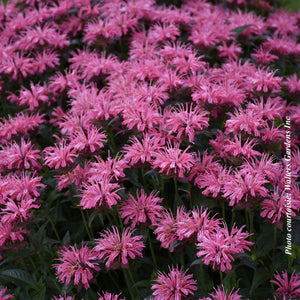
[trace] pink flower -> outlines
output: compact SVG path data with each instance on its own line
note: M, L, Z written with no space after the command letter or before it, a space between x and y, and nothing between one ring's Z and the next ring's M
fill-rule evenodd
M154 282L156 283L151 286L151 289L153 290L154 300L179 300L188 299L189 295L193 295L197 289L196 280L192 279L194 275L186 274L188 270L184 271L182 268L178 270L178 267L171 266L173 267L169 267L169 273L167 274L163 273L159 271L158 274L158 278Z
M40 207L39 205L35 204L36 203L36 199L28 199L24 197L23 198L16 202L11 199L8 198L1 212L1 222L5 223L7 222L11 223L12 222L23 222L27 221L33 216L30 212L30 210L34 208L36 209Z
M0 222L0 248L2 248L18 242L22 242L24 240L24 236L23 235L27 233L27 231L23 229L17 229L17 227L11 223L7 222L4 223Z
M6 287L0 290L0 299L3 300L14 299L14 295L10 294L4 295L6 293L7 287Z
M228 293L225 289L223 285L222 285L217 288L214 288L214 293L211 293L210 296L212 297L202 298L198 300L241 300L242 298L238 293L239 289L235 291L232 289L228 295Z
M157 198L158 192L152 191L149 196L145 192L142 188L140 196L138 190L136 192L136 200L132 195L128 195L127 201L121 204L120 212L120 216L125 219L124 223L127 224L131 221L131 226L133 229L137 225L141 225L146 226L150 224L155 224L157 220L161 215L163 207L157 203L162 203L163 199L158 197Z
M65 246L60 250L58 252L61 257L56 259L62 263L52 265L55 267L56 271L57 278L62 282L68 285L72 279L74 281L74 285L79 285L83 284L86 290L89 288L89 283L93 278L93 271L99 271L100 267L96 263L97 257L97 253L92 249L90 249L86 246L84 246L82 241L82 246L79 250L76 245L68 247Z
M223 191L223 195L226 199L227 196L230 200L229 205L232 206L236 203L238 203L243 199L244 203L248 201L248 197L252 198L265 197L268 195L268 189L263 185L269 182L261 172L257 172L248 168L249 172L245 173L242 168L240 171L235 172L235 174L226 176L228 177L224 181Z
M122 298L121 294L114 294L107 292L103 292L102 294L101 292L101 296L99 293L99 297L98 300L125 300L125 298Z
M44 114L42 115L37 114L31 115L22 112L12 116L8 115L8 119L1 119L0 124L0 139L1 143L9 141L13 136L18 135L24 135L33 131L37 129L41 124L45 122L44 118Z
M41 167L38 160L42 157L39 155L40 151L36 149L31 143L31 141L25 141L22 137L21 140L20 145L14 141L6 146L2 146L2 150L0 150L0 171L2 168L6 168L10 170L15 169L24 169L29 170L27 169L33 170L31 169L39 170Z
M16 102L19 106L25 105L29 106L29 110L31 110L32 111L42 103L46 103L50 102L49 99L49 90L47 86L39 85L40 84L34 85L31 81L30 86L31 91L25 88L23 86L20 91L20 95L18 96L12 94L7 98L12 102Z
M223 40L223 44L222 46L218 46L217 48L219 52L219 57L223 57L231 59L233 59L237 60L238 59L238 55L242 53L243 52L240 46L233 42L229 47Z
M97 244L94 248L98 255L99 260L103 258L106 260L106 267L109 269L115 269L119 267L123 268L127 268L129 265L129 259L134 259L137 257L143 257L142 252L144 245L141 235L133 236L133 230L125 227L121 235L120 234L117 227L113 226L112 230L105 230L105 232L100 234L101 238L96 240Z
M208 127L208 121L207 112L203 110L198 107L194 107L191 105L186 104L186 106L182 105L175 107L171 107L170 110L165 111L166 117L166 127L170 134L175 134L178 140L182 139L182 136L187 136L191 144L194 140L196 133Z
M129 162L130 165L134 165L138 163L139 162L144 163L146 162L151 163L154 157L154 154L162 148L163 144L160 136L158 135L145 133L142 138L142 142L136 137L129 138L132 144L130 145L126 145L123 147L124 151L124 159Z
M152 163L153 168L160 168L159 172L179 177L180 178L184 178L185 174L190 170L194 163L193 153L188 153L189 147L188 147L183 151L180 149L178 143L173 146L170 144L165 148L155 153L154 154L154 160Z
M23 172L21 173L15 174L17 173L11 174L10 175L6 177L7 183L7 187L9 191L8 194L9 195L11 199L20 201L22 198L26 198L30 199L33 198L37 198L40 194L39 189L45 187L45 185L41 183L42 177L36 176L36 174L35 173L31 174Z
M104 142L106 142L107 141L105 132L99 132L99 131L96 127L92 126L86 129L80 128L72 133L70 145L68 146L72 148L79 151L93 153L104 147Z
M173 41L177 38L175 37L180 35L180 32L176 25L163 23L162 25L158 24L151 27L150 27L148 35L149 42L152 43L158 43L162 41L171 40Z
M154 232L157 236L157 240L161 242L161 247L169 249L178 239L177 232L177 225L176 220L173 215L171 211L169 211L165 210L155 225L157 226L157 227ZM174 252L175 248L171 248L169 252Z
M57 187L60 192L64 188L68 187L74 183L76 185L77 189L81 189L83 188L83 184L87 183L90 177L90 167L89 163L86 163L82 168L79 164L73 169L67 172L66 174L55 176L57 181Z
M223 272L227 270L231 270L232 266L231 264L234 259L233 255L237 253L243 253L247 250L250 251L249 246L253 245L253 243L246 240L250 235L246 232L242 232L242 229L246 226L242 226L239 230L234 224L229 234L229 232L226 223L223 223L223 227L215 227L215 231L211 232L207 231L202 234L198 235L198 242L197 246L200 250L196 253L198 257L202 257L203 262L207 265L212 264L213 269L219 269Z
M95 179L100 181L104 177L109 177L116 180L120 179L125 177L124 169L128 168L129 167L126 163L124 159L123 159L119 156L112 158L109 153L109 155L106 160L104 160L100 157L96 157L97 162L95 162L91 164L90 173L89 175L91 180Z
M289 277L287 271L283 271L280 276L278 271L274 274L275 280L274 280L269 281L277 285L278 287L276 291L276 294L283 296L283 299L286 300L298 299L300 296L300 273L295 273L295 269L291 275Z
M74 161L74 159L79 155L75 152L77 151L69 145L66 145L66 141L62 140L60 143L53 146L46 147L43 152L45 153L45 164L52 168L54 167L56 169L67 167L67 165L71 165Z
M188 239L192 241L192 242L196 242L198 236L205 235L206 231L213 232L215 228L219 226L219 220L209 216L208 209L199 208L195 208L190 212L186 214L177 214L176 220L177 234L179 240Z
M260 46L256 51L255 53L251 53L251 56L256 57L257 62L260 63L268 65L269 64L273 62L277 59L279 58L279 57L273 54L272 54L270 50L263 48L265 47Z
M110 208L118 203L117 202L122 198L116 193L121 190L119 183L111 183L111 177L104 176L99 182L97 179L93 179L88 183L83 183L83 190L82 197L80 202L80 206L84 209L97 208L109 207Z
M52 300L74 300L74 297L76 296L70 297L72 296L68 296L65 294L66 295L62 296L61 295L57 297L53 297Z

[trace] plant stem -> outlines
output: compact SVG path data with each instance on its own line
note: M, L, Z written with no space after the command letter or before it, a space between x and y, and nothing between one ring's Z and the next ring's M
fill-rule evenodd
M131 288L131 286L127 273L123 267L122 269L125 279L126 283L131 299L135 299L134 296L133 292Z
M203 265L201 262L200 267L201 283L201 291L202 293L206 292L205 284L204 279L204 272Z
M250 233L253 233L254 231L253 226L254 212L253 214L251 208L248 209L249 217L250 229ZM255 240L254 239L253 235L251 235L250 238L251 241Z
M119 292L121 290L120 287L116 281L111 273L112 272L108 272L110 278L118 290Z
M221 204L222 208L222 217L224 222L226 222L225 208L225 204L223 200L221 203L223 204Z
M178 186L177 178L176 177L172 178L174 179L174 183L175 195L175 199L173 207L173 212L176 213L176 211L179 205L179 201Z
M223 275L221 270L219 270L220 278L220 284L223 285Z
M84 213L82 209L80 209L82 217L86 231L90 240L94 240L93 239L92 235L88 227L88 225L86 221L86 219Z
M230 227L232 228L234 223L235 215L235 211L233 208L231 218L231 226Z
M60 241L61 241L60 237L57 231L53 222L51 218L50 217L48 218L52 228L55 234L57 239Z
M274 271L275 267L275 250L277 242L277 229L275 225L274 227L273 242L272 257L272 270L273 270L272 274L273 274L275 270Z
M153 245L151 240L150 231L148 231L148 236L150 248L151 252L152 258L155 268L157 268L157 263L154 250Z

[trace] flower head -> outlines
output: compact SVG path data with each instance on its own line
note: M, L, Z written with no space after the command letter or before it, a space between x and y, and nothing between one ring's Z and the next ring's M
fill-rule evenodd
M125 224L127 224L130 220L132 229L137 225L146 225L150 223L152 225L156 222L157 218L161 216L161 211L162 213L163 207L158 203L161 203L163 199L158 197L157 198L158 192L152 191L149 196L145 192L142 188L140 195L137 189L136 194L136 199L132 195L128 195L127 201L122 204L120 209L120 213L121 217L125 219Z
M134 259L137 257L142 257L142 249L144 248L144 244L141 240L143 236L133 236L133 230L129 228L124 229L121 235L120 234L117 227L113 226L111 230L107 230L103 233L101 233L101 238L96 240L97 244L94 248L98 255L99 260L103 258L106 260L106 267L112 269L120 267L125 268L129 266L129 259Z
M163 273L159 271L158 273L158 277L155 281L151 288L154 292L153 293L155 300L180 300L187 299L189 295L193 295L197 288L196 284L196 280L192 279L193 275L189 274L181 268L180 270L176 267L172 266L172 268L169 267L169 273L167 274Z
M219 269L223 272L227 270L231 270L232 266L231 263L234 259L233 255L237 253L244 253L245 250L250 250L249 246L253 245L253 243L246 240L250 235L246 232L241 232L244 226L239 229L234 225L232 228L230 234L226 225L224 222L223 227L215 227L215 231L211 232L207 231L203 234L198 235L198 239L199 243L197 245L200 251L198 251L197 256L202 258L204 264L208 265L212 263L214 269Z
M99 297L98 300L125 300L125 298L120 295L122 294L113 294L108 292L104 292L100 295L99 293Z
M241 300L242 298L238 293L239 289L235 291L232 289L228 295L228 293L225 289L223 285L222 285L217 288L214 288L214 293L211 293L210 295L211 297L200 299L198 300Z
M93 271L99 271L100 267L96 263L97 258L97 254L94 250L89 248L82 243L81 249L78 249L76 245L69 247L65 246L58 252L61 257L57 259L63 263L53 264L56 270L57 278L62 282L68 285L72 279L74 281L74 285L78 285L83 284L86 290L89 288L89 283L93 278Z
M295 270L289 277L287 271L283 271L280 276L278 271L274 274L275 280L270 281L278 286L276 293L283 296L283 299L290 300L295 299L299 299L300 295L300 273L295 273Z

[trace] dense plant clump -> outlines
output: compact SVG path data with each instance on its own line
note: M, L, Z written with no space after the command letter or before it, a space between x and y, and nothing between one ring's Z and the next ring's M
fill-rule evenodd
M198 0L166 1L144 0L14 0L0 2L0 299L51 299L62 300L83 299L119 300L129 299L183 300L300 299L299 238L295 233L299 229L300 125L300 14L279 8L277 0Z

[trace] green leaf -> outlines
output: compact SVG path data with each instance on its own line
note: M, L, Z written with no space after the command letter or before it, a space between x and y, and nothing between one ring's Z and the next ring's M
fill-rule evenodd
M199 265L203 264L203 261L201 259L197 259L195 260L190 264L190 268L195 265Z
M250 294L252 295L252 294L260 285L269 280L269 271L265 268L258 268L260 269L256 269L256 271L255 271L252 283L250 290Z
M137 289L144 288L150 287L150 283L149 280L142 280L137 282L131 287L135 288L139 288Z
M236 38L246 29L252 26L253 26L253 24L249 24L247 25L243 25L245 26L238 27L232 30L231 31L231 32L235 32L236 33L230 36L232 36Z
M245 253L239 253L241 254L237 254L236 253L235 258L240 260L239 264L237 265L240 266L246 266L254 270L256 270L256 267L250 255L249 255Z
M26 286L30 286L34 288L34 284L26 272L21 269L6 269L8 270L4 270L0 271L0 278L6 281L13 283L18 286L21 285Z

